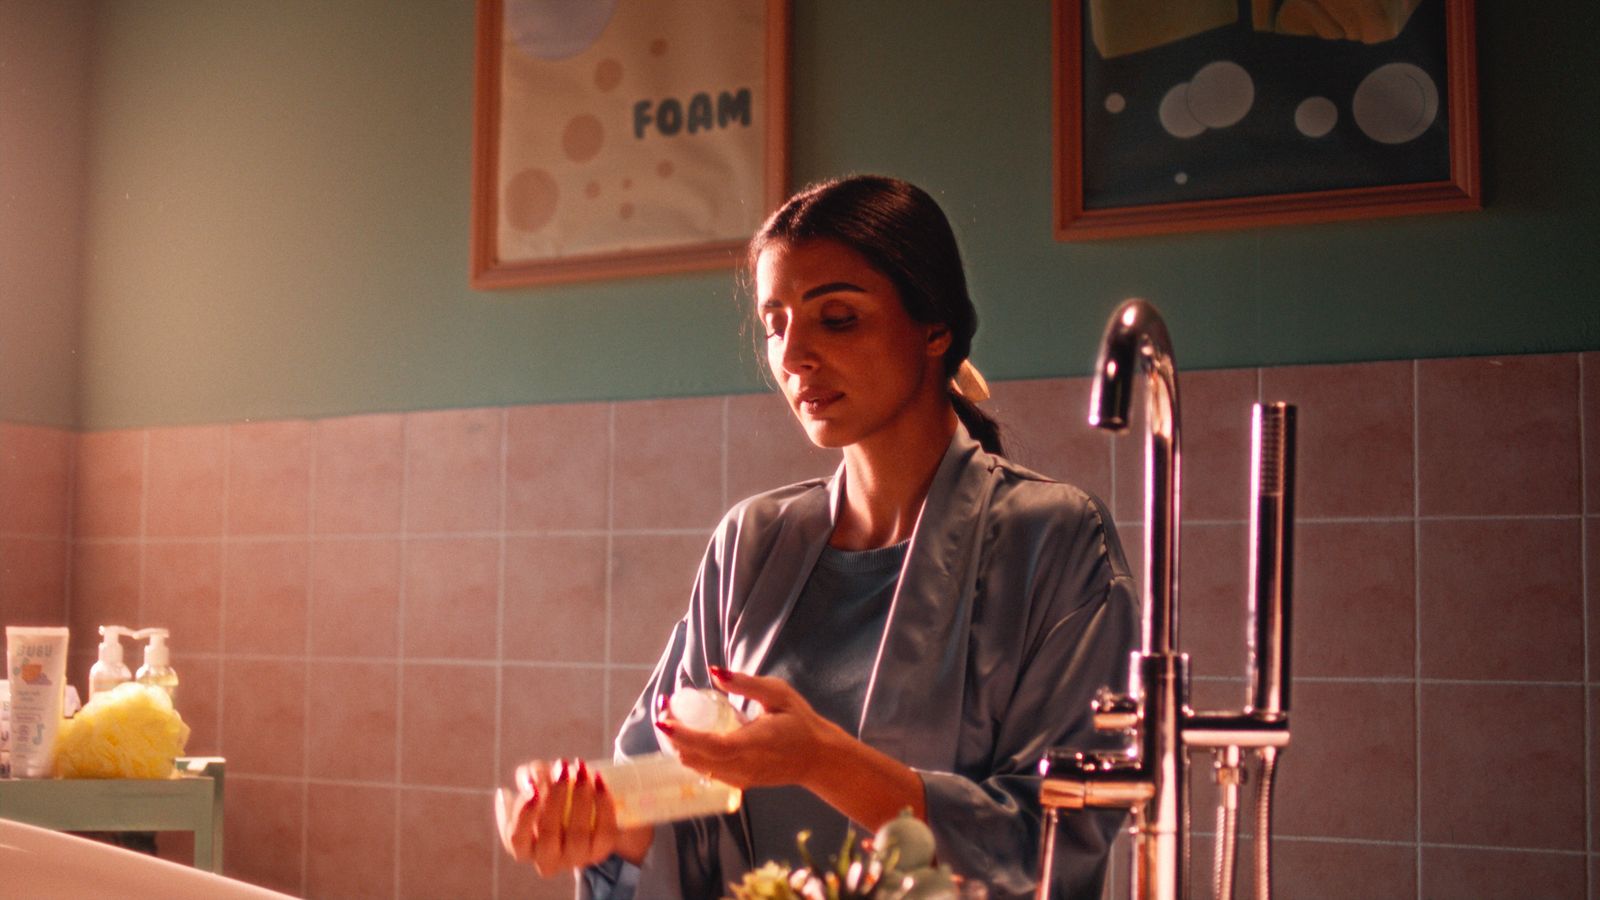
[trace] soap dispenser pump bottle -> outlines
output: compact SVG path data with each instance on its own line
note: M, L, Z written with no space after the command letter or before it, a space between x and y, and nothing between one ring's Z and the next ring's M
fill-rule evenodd
M112 626L99 626L99 633L103 637L98 649L98 660L91 668L89 678L89 698L91 699L98 694L110 690L118 685L133 680L133 674L125 664L121 637L131 633L127 628Z
M139 683L163 689L174 702L179 680L175 670L170 666L169 649L166 643L169 636L168 630L164 628L147 628L134 633L136 638L148 638L149 642L144 651L144 664L137 670L136 679Z

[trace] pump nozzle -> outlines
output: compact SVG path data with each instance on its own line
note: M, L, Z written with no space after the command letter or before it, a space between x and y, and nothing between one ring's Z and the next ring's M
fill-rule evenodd
M103 639L98 648L98 661L110 665L122 665L124 657L121 637L133 634L130 630L120 626L109 626L101 625L98 630Z
M121 636L134 634L129 629L119 626L103 626L98 629L103 638L98 648L98 660L90 670L89 693L91 698L124 682L131 680L133 676L125 664Z
M140 639L147 638L149 642L144 651L144 661L137 674L137 680L143 684L161 687L174 699L178 681L177 673L170 666L169 649L166 642L169 636L168 628L146 628L132 633L134 637Z

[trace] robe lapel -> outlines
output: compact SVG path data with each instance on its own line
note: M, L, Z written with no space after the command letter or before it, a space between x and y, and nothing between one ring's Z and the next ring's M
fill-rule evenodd
M981 537L994 484L987 454L959 427L929 489L895 594L868 688L859 733L862 740L914 767L949 771L955 760L965 688L966 663Z
M784 514L778 535L764 557L744 539L735 541L736 552L745 557L733 561L732 597L724 599L724 608L732 608L731 599L744 598L733 622L724 624L729 643L725 653L730 667L744 673L758 673L772 644L799 597L832 532L843 490L844 470L842 463L829 484L828 492L814 491L799 497Z

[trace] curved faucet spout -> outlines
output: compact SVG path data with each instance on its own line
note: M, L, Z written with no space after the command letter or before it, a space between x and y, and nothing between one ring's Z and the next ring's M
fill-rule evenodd
M1091 393L1089 424L1117 431L1126 429L1137 374L1146 375L1145 458L1143 653L1169 654L1177 651L1177 540L1181 464L1176 367L1171 341L1166 327L1155 307L1143 300L1130 299L1117 309L1108 323L1099 349Z

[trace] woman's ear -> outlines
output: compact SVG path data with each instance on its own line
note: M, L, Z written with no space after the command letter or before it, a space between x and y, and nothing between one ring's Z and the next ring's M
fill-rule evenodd
M952 338L949 326L943 323L928 324L927 355L942 358L951 346Z

